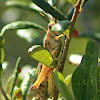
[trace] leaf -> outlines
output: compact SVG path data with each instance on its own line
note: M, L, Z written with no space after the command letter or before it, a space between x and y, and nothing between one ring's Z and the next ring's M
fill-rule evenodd
M44 14L47 18L51 18L52 17L44 12L43 11L41 8L31 2L32 3L28 3L24 1L7 1L6 4L8 6L15 7L26 10L30 11L34 13L35 11L38 15L39 13L43 13L43 16Z
M8 79L7 82L6 92L8 92L9 94L10 90L10 89L12 85L12 83L15 77L13 73Z
M33 28L40 29L45 31L46 29L39 25L32 22L26 21L15 21L17 22L13 22L9 24L8 24L2 28L4 29L1 30L1 34L4 34L6 31L12 29L10 30L18 29L22 29Z
M73 4L76 4L77 0L66 0L69 2Z
M54 76L56 85L59 91L64 98L66 100L72 100L71 94L70 93L65 83L63 75L59 72L57 72L56 68L54 71Z
M3 47L4 43L4 39L3 35L0 34L0 64L2 64L4 59L4 48Z
M61 21L62 20L66 20L65 16L60 12L53 7L47 2L44 0L32 0L33 4L34 3L46 12L50 14L55 18Z
M39 7L32 3L28 3L24 1L6 1L6 4L7 6L11 6L25 9L26 10L39 12L43 12L43 10L39 8Z
M96 81L97 71L96 73L98 62L98 49L96 43L94 41L90 40L87 44L86 48L86 52L82 59L81 64L77 67L72 76L72 86L73 92L75 96L76 100L94 100L96 95Z
M3 71L2 64L0 64L0 86L1 84L1 80L3 76Z
M11 98L14 90L14 89L16 81L18 77L19 70L21 57L19 57L16 63L15 69L14 78L11 89L11 94L10 92L11 96Z
M14 88L14 97L15 99L13 100L22 100L22 93L21 89L16 86Z
M2 64L4 59L4 54L5 56L4 51L3 47L2 46L0 49L0 64Z
M0 34L0 80L2 78L3 74L3 69L2 65L4 58L4 54L5 56L4 52L4 48L3 47L4 43L4 39L3 35Z
M69 82L71 81L72 75L69 75L65 78L65 82L68 87Z
M21 84L20 88L22 91L23 100L27 99L26 98L27 93L30 85L32 81L30 80L32 80L36 77L35 76L36 69L32 69L34 70L28 72L28 73L23 80Z
M97 73L97 96L95 100L100 100L100 66L98 66Z
M0 34L0 47L3 47L4 43L4 36Z
M62 32L65 31L68 27L69 29L70 24L71 26L71 21L67 20L63 20L59 22L52 26L51 30L54 31L58 32Z
M52 3L54 7L55 7L58 1L56 0L52 0Z
M57 0L48 0L48 3L55 7L57 2Z
M68 11L67 15L66 13L66 18L69 20L71 20L74 10L74 6L72 6Z
M56 64L50 52L45 48L44 48L40 45L34 45L36 46L32 46L28 51L29 55L36 60L44 64L45 65L46 65L51 68L53 68L57 65Z

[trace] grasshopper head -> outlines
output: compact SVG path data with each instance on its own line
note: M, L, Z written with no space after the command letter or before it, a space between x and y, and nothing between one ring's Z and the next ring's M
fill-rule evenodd
M54 22L50 22L48 25L48 29L50 29L51 31L52 26L56 23Z

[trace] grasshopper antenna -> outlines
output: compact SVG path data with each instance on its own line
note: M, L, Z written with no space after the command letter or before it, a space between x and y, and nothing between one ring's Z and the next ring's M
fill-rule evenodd
M41 12L39 13L46 18L50 23L51 21L51 20Z

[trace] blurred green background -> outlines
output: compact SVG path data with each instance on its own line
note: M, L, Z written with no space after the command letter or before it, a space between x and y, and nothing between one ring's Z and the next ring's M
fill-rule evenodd
M4 47L5 53L5 61L9 62L8 63L8 67L5 73L4 80L5 81L11 73L13 73L14 68L16 61L19 56L22 57L21 63L21 67L25 65L30 65L34 67L36 67L38 62L31 58L28 54L28 52L27 52L30 47L36 44L38 44L42 45L43 43L43 39L45 35L44 31L33 29L26 29L24 30L9 30L5 33L4 38L5 36L5 43ZM15 7L10 7L8 1L19 1L17 0L0 0L0 31L3 27L3 26L11 22L16 21L29 21L34 22L43 26L47 29L47 26L49 22L48 20L39 14L34 11L28 11L28 10ZM80 13L77 19L76 26L76 27L79 32L79 33L87 31L96 32L100 33L100 0L88 0L88 1L83 8L82 13ZM69 57L70 54L79 54L83 55L85 52L86 45L89 38L85 37L82 38L76 38L72 39L69 49L69 52L67 57ZM64 13L66 16L66 14L68 10L72 5L65 0L60 0L62 7L60 7L60 11ZM71 65L66 61L64 72L64 74L65 76L72 73L73 71L76 67L73 65ZM27 4L31 2L31 0L18 0L21 2L27 3ZM99 41L96 41L98 45L99 47Z

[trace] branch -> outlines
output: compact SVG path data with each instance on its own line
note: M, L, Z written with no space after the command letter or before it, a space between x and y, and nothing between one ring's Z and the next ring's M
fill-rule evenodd
M2 89L2 85L0 81L0 90L5 99L5 100L9 100L3 88Z
M68 39L67 37L65 40L65 43L63 51L61 60L59 68L58 68L61 73L63 72L63 70L66 58L68 51L69 46L71 39L71 38ZM73 29L74 25L75 25L76 19L78 15L80 8L80 7L82 0L78 0L75 6L74 12L71 20L72 23L70 31L70 38L72 36L73 32L72 33Z

